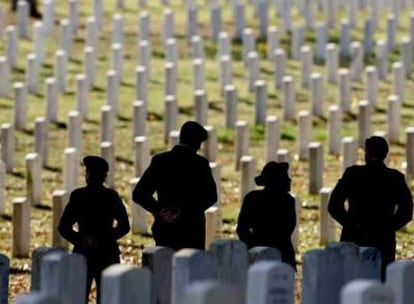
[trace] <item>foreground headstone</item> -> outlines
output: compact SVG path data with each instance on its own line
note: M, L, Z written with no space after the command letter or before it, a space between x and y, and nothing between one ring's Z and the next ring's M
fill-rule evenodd
M191 284L189 288L186 290L184 304L217 304L221 303L232 304L238 304L242 303L241 293L231 285L224 284L217 281L209 280L207 281L202 281Z
M158 247L146 247L143 251L142 261L142 265L150 269L152 273L151 280L151 304L171 304L171 287L172 265L172 259L174 252L171 248L156 246Z
M282 257L281 253L278 249L271 247L256 246L248 250L249 260L249 265L251 265L259 261L276 260L280 261Z
M381 253L378 249L370 247L360 247L360 269L358 277L363 279L367 279L380 280L381 278L381 266L382 260Z
M209 251L216 257L217 275L219 280L237 287L239 291L244 291L246 286L246 279L248 263L248 256L246 244L238 240L216 240L210 244Z
M360 269L360 263L359 248L356 244L349 242L332 242L327 245L327 248L338 249L341 256L337 264L338 268L342 267L341 274L342 272L342 285L343 285L359 277Z
M317 304L319 303L334 304L339 302L339 296L342 279L342 273L337 268L332 266L340 260L340 254L339 250L329 249L331 250L322 250L319 249L306 252L303 257L303 267L302 294L303 304Z
M414 290L412 287L414 283L414 261L395 261L388 265L386 271L386 286L390 287L393 290L395 298L395 304L408 304L413 303L414 297Z
M38 292L34 293L32 293L25 295L19 296L16 300L16 304L63 304L61 300L58 297Z
M260 304L277 303L294 304L295 284L295 274L293 269L290 265L277 261L263 261L255 263L251 266L248 272L247 299L246 304Z
M101 292L101 304L137 303L144 304L151 304L151 274L149 270L145 268L140 269L131 265L126 265L116 264L108 267L102 273L101 281L102 285Z
M9 282L10 266L10 262L9 258L5 255L4 254L0 254L0 303L8 303L9 287Z
M212 254L204 251L193 249L183 249L174 254L173 258L172 281L172 304L180 304L184 302L185 290L190 284L196 281L203 280L214 279L217 275L215 258Z
M367 280L356 280L351 282L344 286L341 292L341 304L394 304L394 294L390 288L378 282Z
M45 256L43 260L43 266L41 270L41 290L46 291L52 295L57 296L61 299L64 304L75 304L84 303L86 294L86 260L82 255L74 253L71 254L67 253L58 253L51 253Z
M32 253L31 278L31 282L30 291L40 291L41 289L41 271L43 262L43 258L48 254L50 253L57 252L65 253L65 250L61 248L49 247L39 247L35 249L34 249Z

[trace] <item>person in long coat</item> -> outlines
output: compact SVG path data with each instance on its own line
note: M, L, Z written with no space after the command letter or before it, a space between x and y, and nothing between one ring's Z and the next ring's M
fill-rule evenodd
M205 249L205 216L204 211L214 204L217 200L216 185L212 175L208 160L202 156L197 154L202 142L207 139L207 132L199 123L192 121L187 121L180 129L179 144L174 146L171 150L154 156L149 166L143 174L133 192L133 200L140 205L154 216L154 222L152 228L152 233L157 246L165 246L177 250L185 248Z
M385 165L384 161L388 153L388 145L384 137L373 136L365 140L365 158L366 164L360 166L356 165L348 167L332 192L328 206L328 210L332 217L342 225L341 241L352 242L360 246L374 247L380 250L382 254L382 278L385 279L385 271L388 264L395 260L396 246L396 232L412 220L413 206L412 196L402 173ZM348 208L344 207L348 200Z
M289 163L268 162L264 167L260 175L255 178L255 181L258 186L264 186L263 190L255 190L248 193L244 198L241 210L238 217L237 232L239 239L245 243L249 249L256 246L262 246L273 247L279 250L282 255L282 261L289 264L296 270L295 251L291 239L291 237L296 225L295 199L289 192L290 190L291 180L288 173Z
M86 187L75 189L70 195L70 199L65 208L58 227L58 230L63 237L74 245L73 252L81 254L86 258L87 266L87 290L86 299L90 292L93 279L97 286L97 303L99 303L100 295L100 280L101 272L107 267L113 264L120 263L120 250L116 241L128 233L130 229L127 213L121 198L115 190L108 188L103 184L109 169L109 166L105 159L97 156L86 156L83 161L86 171ZM73 227L76 223L78 226L78 232Z

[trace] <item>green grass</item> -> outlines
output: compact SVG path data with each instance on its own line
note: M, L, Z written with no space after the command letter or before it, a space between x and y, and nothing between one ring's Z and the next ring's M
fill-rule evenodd
M223 237L234 237L235 225L240 203L239 196L240 172L234 172L234 131L225 128L224 101L219 89L218 77L217 45L209 39L209 10L205 7L199 11L199 32L203 39L205 50L206 91L210 103L208 123L216 128L219 142L219 153L217 161L222 166L221 197L223 220ZM130 202L130 191L129 180L133 177L132 106L135 96L135 82L134 69L137 64L137 36L139 11L137 1L129 0L121 12L125 19L125 53L124 76L119 97L120 118L116 124L116 188L126 202ZM83 72L82 66L86 17L92 14L92 1L80 1L80 26L73 43L73 56L68 63L68 93L59 96L59 124L51 124L49 131L49 163L55 170L42 170L42 205L51 206L52 192L63 187L62 182L63 151L67 144L67 112L75 109L75 75ZM33 151L33 139L34 118L45 115L45 92L44 79L53 76L54 54L59 44L59 29L46 42L47 55L45 64L41 68L41 91L37 96L30 95L28 101L28 126L26 132L16 132L16 164L13 174L8 174L6 182L7 194L6 217L0 221L0 250L10 256L11 236L11 202L16 197L26 195L25 182L25 155ZM149 5L146 10L151 13L151 30L152 56L149 92L148 140L152 155L167 148L163 141L164 92L164 47L162 41L163 8L155 1L148 1ZM96 85L89 95L89 117L83 124L83 154L100 154L99 139L100 107L106 103L106 90L105 75L110 66L111 22L115 7L115 0L107 0L105 4L105 23L99 42ZM318 240L319 196L308 194L308 163L294 160L292 166L293 191L303 206L300 225L300 242L298 260L304 251L319 246ZM248 92L246 73L241 57L242 44L235 41L232 46L233 68L233 80L239 95L238 119L247 121L250 125L251 137L250 152L257 160L257 169L261 169L265 161L264 126L254 126L254 95ZM177 100L180 108L179 125L185 121L194 118L191 50L185 38L185 11L180 0L173 0L171 6L175 13L175 26L179 52ZM413 125L414 111L414 83L411 78L405 83L406 93L402 114L400 144L391 146L390 166L400 168L404 159L405 127ZM25 81L26 55L32 51L32 40L19 40L19 66L11 73L10 98L0 98L0 123L13 122L13 101L12 82ZM265 56L266 45L264 39L259 39L257 48L261 58L261 78L268 82L268 115L282 116L283 93L273 88L273 64ZM51 210L33 208L32 213L31 248L51 244ZM30 263L28 259L13 258L11 262L13 273L11 280L11 299L19 292L27 291ZM391 73L388 79L379 83L378 108L372 118L372 131L386 130L386 100L391 91ZM138 264L142 247L153 243L151 238L130 234L121 241L124 261ZM310 110L309 91L300 87L301 70L299 62L288 59L286 66L288 74L295 78L297 103L296 110ZM356 106L358 101L364 98L364 84L353 82L352 87L353 108L350 114L345 115L341 136L356 136ZM298 126L296 121L282 121L281 147L289 149L292 155L297 153ZM341 174L341 161L339 156L325 156L325 185L332 187ZM408 232L398 234L398 256L402 258L412 258L414 225L408 225ZM312 134L312 140L324 142L327 152L327 128L326 119L314 118ZM327 118L328 106L337 102L337 87L331 84L324 83L324 113ZM231 7L226 4L222 10L223 30L234 33ZM396 42L408 34L409 10L404 10L401 15L401 27L397 32ZM351 33L352 40L363 40L363 21L368 12L362 12L358 20L358 25ZM386 37L386 13L379 20L379 29L375 35L375 41ZM251 6L247 10L247 25L257 32L258 25ZM56 6L58 19L67 17L65 1L58 0ZM305 30L305 43L315 47L315 31ZM281 44L289 55L291 34L282 34ZM339 25L329 32L329 42L339 42ZM295 8L293 14L294 24L304 24L304 20ZM312 71L322 73L326 81L326 68L320 64L315 64ZM281 22L272 9L270 23L281 27ZM398 48L389 55L390 63L400 58ZM6 43L4 37L0 44L0 54L4 54ZM374 57L366 57L366 64L374 64ZM339 12L337 21L347 16L345 12ZM14 16L9 13L7 22L14 23ZM315 20L324 20L319 11ZM340 65L346 67L348 62L345 58ZM9 1L2 0L1 4L7 6ZM81 169L79 179L83 180ZM361 150L359 158L362 162Z

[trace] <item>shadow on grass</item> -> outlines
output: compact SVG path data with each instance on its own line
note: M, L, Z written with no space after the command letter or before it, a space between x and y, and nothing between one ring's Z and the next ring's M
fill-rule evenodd
M43 210L50 211L52 210L52 207L48 205L40 204L36 205L35 204L35 208L39 210Z
M58 167L55 167L48 165L43 168L48 171L57 173L62 172L62 169Z
M130 160L121 156L117 156L116 159L116 161L124 163L129 165L133 165L133 161Z
M3 214L1 217L3 220L10 221L12 220L12 216L8 214Z

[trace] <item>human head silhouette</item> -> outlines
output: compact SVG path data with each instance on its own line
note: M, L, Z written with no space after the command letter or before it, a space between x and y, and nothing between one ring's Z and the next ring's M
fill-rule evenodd
M284 191L290 191L291 180L288 173L289 168L289 164L286 162L279 162L271 161L266 164L263 168L261 174L256 177L255 181L258 186L265 186L265 187L278 189Z
M388 153L389 149L388 144L385 138L378 136L371 136L365 140L365 160L366 162L377 161L383 161L386 157Z
M86 181L88 184L93 183L102 183L104 182L106 177L109 170L109 165L105 159L101 157L97 156L90 155L85 157L84 156L83 163L84 164L86 171Z
M180 144L188 145L196 151L200 148L202 142L204 142L207 138L208 134L204 127L198 123L194 121L186 121L182 126L180 130L180 134L179 139Z

